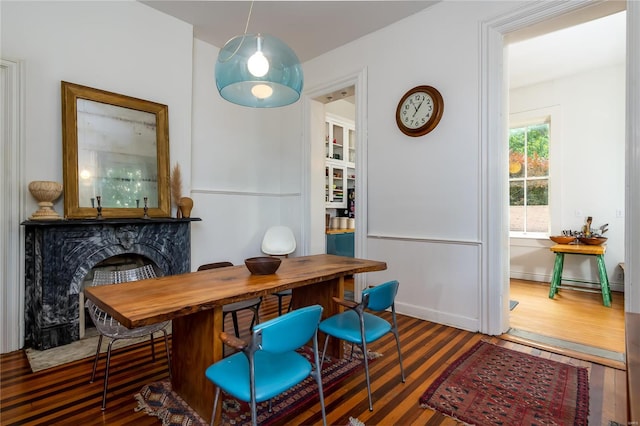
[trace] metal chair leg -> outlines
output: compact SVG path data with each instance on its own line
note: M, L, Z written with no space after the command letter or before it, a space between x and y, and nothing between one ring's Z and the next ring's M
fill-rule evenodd
M215 395L213 409L211 417L210 426L213 426L215 421L216 414L218 401L220 393L220 388L216 386L216 390Z
M101 346L103 335L99 335L99 338L95 357L93 367L90 383L94 383L95 375L99 358Z
M250 327L251 330L255 324L259 324L260 323L259 314L259 310L260 304L257 304L255 307L251 308L254 314L252 320Z
M282 300L283 296L281 295L277 295L278 299L278 315L281 316L282 314Z
M107 352L107 356L105 369L104 384L103 393L102 406L101 410L104 411L106 408L106 402L108 385L109 371L110 362L112 346L115 340L116 339L112 339L109 343Z
M328 333L325 338L325 341L323 349L322 356L320 362L320 367L322 368L326 352L329 337Z
M234 328L235 337L240 338L239 332L239 328L237 314L236 312L231 312Z
M363 359L365 370L366 381L367 385L369 405L369 411L373 411L372 397L371 392L368 361L366 343L363 338L363 342L361 347L363 354Z
M172 373L171 362L170 351L168 341L168 335L166 329L162 329L162 331L164 335L165 348L167 356L167 363L168 365L169 375L170 381L172 378Z
M319 359L318 352L317 331L314 338L314 368L312 373L317 383L322 415L323 421L323 426L327 426L326 419L326 412L323 393L322 381L322 377L321 372L322 364Z
M403 366L403 362L400 345L399 335L397 329L394 329L393 332L394 336L395 336L398 353L400 367L401 375L402 382L405 383L405 376Z
M153 333L152 332L150 335L150 341L152 356L152 361L155 362L156 360L155 355L154 338Z

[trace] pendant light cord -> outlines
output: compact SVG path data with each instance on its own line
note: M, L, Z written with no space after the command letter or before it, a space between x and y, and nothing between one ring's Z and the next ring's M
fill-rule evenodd
M246 24L244 34L246 36L248 29L249 24L252 12L253 4L254 4L254 0L252 0L250 7L250 8Z
M242 39L235 50L228 58L224 60L220 60L220 58L218 58L219 62L226 62L232 59L242 46L243 43L247 34L248 28L250 21L254 0L252 0L251 3L246 23L244 32L242 36Z

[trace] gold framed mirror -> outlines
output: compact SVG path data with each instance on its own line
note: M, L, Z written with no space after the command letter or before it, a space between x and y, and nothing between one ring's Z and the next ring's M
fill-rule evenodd
M61 86L62 108L64 210L65 218L96 218L98 203L102 209L102 216L106 218L143 218L146 203L148 217L171 217L169 177L168 109L166 105L62 81Z

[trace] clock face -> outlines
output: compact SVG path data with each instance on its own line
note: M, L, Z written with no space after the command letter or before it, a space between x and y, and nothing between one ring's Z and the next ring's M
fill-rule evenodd
M434 129L439 122L443 112L444 106L443 100L441 94L434 88L430 86L417 86L406 93L401 99L397 107L396 114L396 121L399 128L404 134L414 137L425 135Z
M406 99L402 105L401 118L403 125L410 129L416 129L425 125L431 117L434 110L434 105L433 100L429 94L425 92L416 92Z

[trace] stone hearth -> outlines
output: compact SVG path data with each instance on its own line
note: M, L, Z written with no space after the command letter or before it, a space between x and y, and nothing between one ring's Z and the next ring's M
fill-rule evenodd
M79 340L80 305L79 298L85 277L98 264L111 257L125 255L138 255L149 260L163 276L190 272L190 222L197 219L154 218L149 220L139 219L73 220L45 221L26 221L22 223L25 227L25 346L43 350Z

